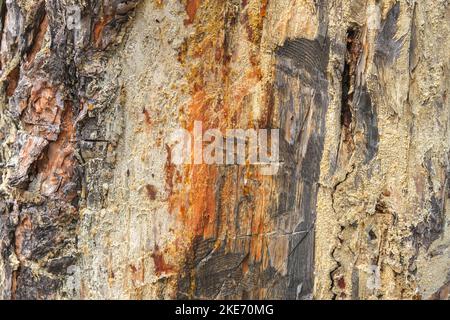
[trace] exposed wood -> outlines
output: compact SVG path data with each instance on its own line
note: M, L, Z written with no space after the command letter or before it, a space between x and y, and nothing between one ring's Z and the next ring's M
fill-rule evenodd
M359 0L148 0L0 0L0 183L0 298L7 299L160 299L164 298L339 299L448 299L450 232L450 157L449 50L450 8L447 1ZM267 176L260 166L251 164L175 164L170 134L180 127L194 133L197 121L206 129L280 129L280 163L277 174Z

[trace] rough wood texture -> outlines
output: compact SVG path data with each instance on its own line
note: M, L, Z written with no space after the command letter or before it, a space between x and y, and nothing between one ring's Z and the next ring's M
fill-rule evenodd
M450 276L450 184L450 105L448 100L450 55L450 8L448 1L302 0L0 0L0 173L0 297L4 299L183 298L364 299L447 299ZM170 132L181 127L192 131L195 121L203 121L203 129L279 128L281 165L277 175L267 176L255 165L174 165L171 160ZM70 5L79 8L79 25L71 29Z

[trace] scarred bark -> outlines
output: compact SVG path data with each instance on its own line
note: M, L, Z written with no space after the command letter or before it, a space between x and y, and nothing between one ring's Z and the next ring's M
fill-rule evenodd
M0 173L0 297L4 299L181 298L340 299L447 298L450 267L449 200L450 147L449 54L450 8L446 1L248 0L154 0L150 1L92 0L5 0L1 3L0 90ZM174 165L169 132L181 127L193 132L196 121L202 121L203 129L280 129L280 166L277 175L264 175L256 165Z

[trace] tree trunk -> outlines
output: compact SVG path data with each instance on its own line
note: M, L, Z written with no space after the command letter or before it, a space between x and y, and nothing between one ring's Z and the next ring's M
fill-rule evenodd
M450 7L448 1L355 0L0 0L1 13L0 58L0 299L160 299L164 298L341 299L447 299L450 287L450 105L448 100L450 55ZM270 175L253 163L219 165L174 163L171 132L181 127L192 133L200 121L204 129L280 129L278 172Z

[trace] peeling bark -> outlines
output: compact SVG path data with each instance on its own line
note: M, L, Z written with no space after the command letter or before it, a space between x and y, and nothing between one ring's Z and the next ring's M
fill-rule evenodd
M446 1L344 0L297 1L285 0L154 0L150 1L94 0L0 0L0 183L0 297L4 299L160 299L164 298L213 299L219 298L288 299L447 299L450 273L449 200L450 151L449 54L450 9ZM256 165L173 164L170 132L181 127L193 132L196 121L202 121L203 129L280 129L280 167L277 175L264 175Z

